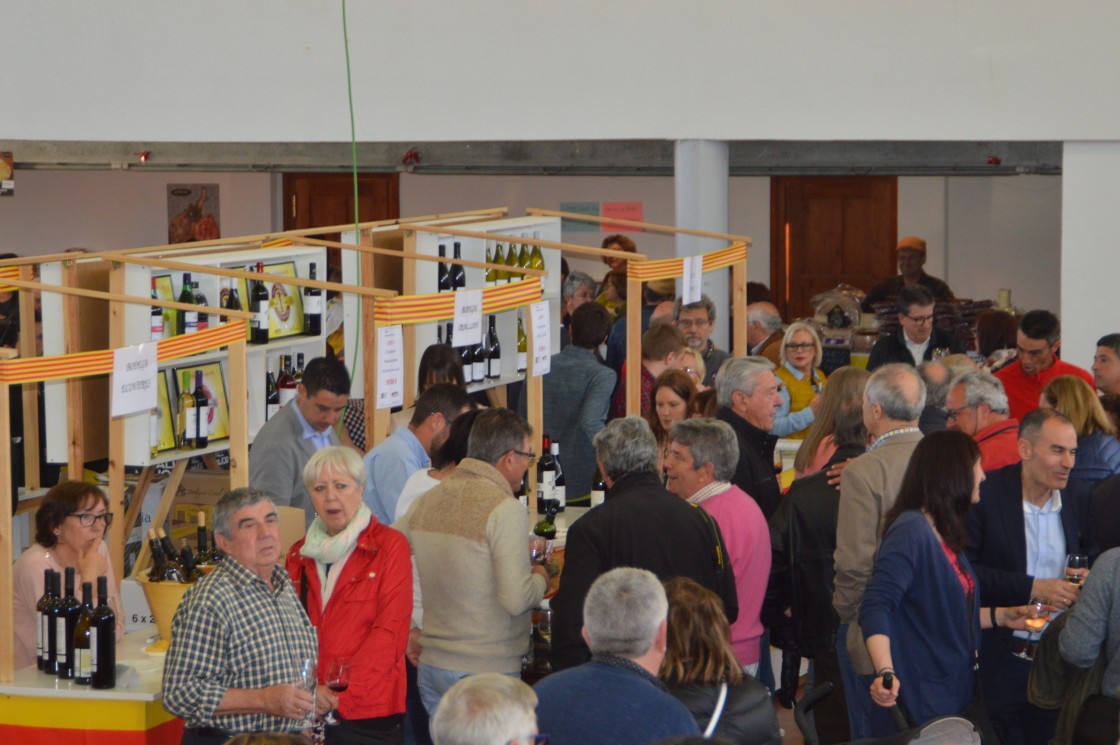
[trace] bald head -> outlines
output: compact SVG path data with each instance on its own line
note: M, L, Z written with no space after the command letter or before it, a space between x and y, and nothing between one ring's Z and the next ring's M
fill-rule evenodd
M748 344L754 348L772 334L782 330L782 320L777 308L770 302L760 301L747 305L747 328Z

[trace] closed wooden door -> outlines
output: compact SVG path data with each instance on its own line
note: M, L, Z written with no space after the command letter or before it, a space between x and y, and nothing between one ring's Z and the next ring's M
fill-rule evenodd
M896 273L894 250L897 238L897 177L774 177L771 182L771 288L777 305L786 321L813 315L811 297L845 282L867 292L875 283Z

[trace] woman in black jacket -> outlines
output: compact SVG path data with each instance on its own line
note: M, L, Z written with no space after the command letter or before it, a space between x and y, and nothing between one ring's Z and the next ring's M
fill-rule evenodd
M690 578L676 577L665 582L669 605L667 650L659 674L671 694L686 705L703 731L719 713L713 733L705 732L735 743L751 743L755 745L779 745L782 741L775 713L767 689L755 679L744 674L730 646L729 626L719 597Z

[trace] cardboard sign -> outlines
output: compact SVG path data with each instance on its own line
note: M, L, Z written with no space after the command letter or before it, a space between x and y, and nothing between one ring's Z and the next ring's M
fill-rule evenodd
M700 302L702 294L703 266L703 255L684 257L683 262L684 269L682 293L682 304L687 305Z
M482 338L482 320L483 290L459 290L454 293L455 298L453 324L453 336L456 347L481 344Z
M403 384L404 380L403 339L402 328L399 324L391 326L378 328L378 337L377 358L378 362L377 379L377 395L376 408L380 409L403 405Z
M540 376L546 374L550 371L551 349L551 332L549 316L549 305L546 300L531 304L530 308L532 329L533 376Z
M114 362L111 393L111 417L118 417L154 409L157 405L157 383L158 367L156 343L147 343L114 350Z

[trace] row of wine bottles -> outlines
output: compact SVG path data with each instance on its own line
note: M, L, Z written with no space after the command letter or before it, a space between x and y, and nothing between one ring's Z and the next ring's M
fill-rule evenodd
M177 551L164 530L150 528L148 532L148 540L152 563L148 578L149 583L166 581L187 584L198 580L218 565L224 556L213 540L212 533L208 534L205 524L205 513L200 511L198 515L197 534L197 553L184 541L181 549Z
M462 360L464 380L467 384L499 379L501 375L502 351L496 328L496 316L488 315L488 330L478 345L455 345L453 338L453 326L451 322L446 323L446 343L444 335L444 328L437 324L437 344L446 344L459 351ZM527 339L522 321L519 314L517 332L517 372L524 373L527 367Z
M295 356L296 364L292 364L292 355L279 355L278 374L274 376L271 369L266 370L266 406L265 417L266 421L277 414L281 408L296 398L297 394L297 387L302 381L304 369L304 353L299 353Z
M151 309L151 339L156 340L201 331L220 323L220 318L196 311L180 310L175 315L175 326L173 330L166 321L164 309L154 304ZM269 314L271 298L266 281L249 281L249 312L253 315L250 325L250 343L264 344L269 342ZM319 336L322 330L322 316L323 312L322 291L317 288L305 288L303 292L304 335ZM200 291L198 281L192 281L191 273L184 272L181 291L177 299L181 303L203 306L211 305ZM243 310L237 282L229 278L220 278L220 307L231 310ZM264 273L263 261L254 266L246 266L245 271ZM151 291L153 300L158 298L157 278L153 276ZM316 265L310 264L309 279L316 280Z
M91 582L82 582L80 602L75 595L75 569L69 566L65 571L65 594L63 594L62 575L50 569L44 570L44 592L38 601L36 611L38 623L36 644L38 669L62 679L72 679L78 685L89 685L97 689L110 689L116 685L116 617L108 602L108 580L106 576L97 577L97 608L93 606L93 586Z
M503 265L511 268L529 268L543 270L545 265L540 247L536 245L530 246L526 243L522 243L519 251L515 243L510 243L506 252L501 242L496 242L493 252L488 242L485 251L485 259L487 264ZM438 267L437 292L450 292L467 287L465 268L459 264L451 264L440 261ZM485 287L491 287L518 281L524 278L523 274L493 267L485 270ZM461 260L461 242L453 242L453 259ZM439 244L438 249L439 258L446 259L446 244ZM533 239L539 239L540 235L539 231L533 231Z
M175 426L176 446L181 449L201 449L207 447L213 419L209 395L204 385L202 370L195 370L194 388L191 388L190 371L181 371ZM158 439L154 439L152 457L155 458L157 454Z

